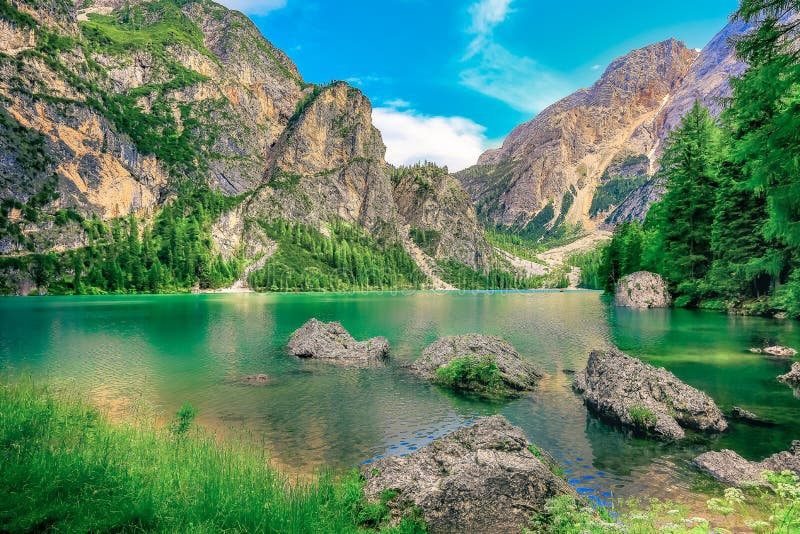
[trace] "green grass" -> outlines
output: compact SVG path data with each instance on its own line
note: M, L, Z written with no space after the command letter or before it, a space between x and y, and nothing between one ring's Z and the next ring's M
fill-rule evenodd
M491 245L523 259L544 265L546 263L537 257L537 254L543 252L547 249L539 243L524 238L516 234L506 231L500 228L487 228L485 234L487 239Z
M502 394L504 384L495 357L491 355L476 356L472 355L464 355L454 359L448 364L437 369L434 382L440 385L454 388L493 394Z
M568 495L551 498L545 504L544 511L536 514L523 532L529 534L609 534L623 532L630 534L650 534L656 532L667 532L675 534L719 534L725 532L754 532L760 534L795 534L800 531L800 488L797 475L789 471L781 473L764 472L763 476L775 489L753 488L743 490L727 487L719 497L706 500L708 514L704 514L678 503L656 499L637 499L615 500L612 510L592 508ZM711 514L712 518L702 517Z
M169 0L153 0L148 2L126 6L112 15L89 14L89 20L81 23L81 30L93 45L105 53L120 54L136 50L147 50L158 55L165 55L166 48L171 45L182 44L187 45L211 58L216 60L204 45L204 37L201 29L182 13L179 3Z
M636 424L643 427L648 428L656 423L657 419L653 412L641 405L642 404L637 404L629 408L629 413Z
M78 399L78 395L64 395L26 382L0 385L0 529L4 532L252 532L373 532L386 524L387 516L385 502L368 504L363 497L363 480L356 471L340 476L327 473L306 482L289 483L287 477L269 466L264 448L243 441L219 443L213 437L192 425L194 410L185 405L170 425L159 426L144 422L115 424ZM387 532L406 533L425 531L418 520L409 519Z
M6 0L0 0L0 17L9 21L23 28L35 28L38 26L35 19L30 15L20 11L13 6Z

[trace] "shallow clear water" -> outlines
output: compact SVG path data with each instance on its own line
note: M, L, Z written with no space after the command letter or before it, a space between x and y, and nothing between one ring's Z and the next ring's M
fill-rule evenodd
M600 499L638 494L672 497L709 485L691 467L688 460L707 449L731 448L754 460L788 447L792 439L800 438L800 400L774 378L790 366L746 351L770 341L800 347L800 326L796 322L725 316L717 313L676 310L633 311L610 308L596 292L409 292L405 293L184 295L168 296L30 298L0 298L0 369L46 381L76 383L101 404L124 409L139 402L156 406L162 414L171 414L186 400L200 409L200 423L220 431L245 429L264 444L276 462L296 473L307 473L321 466L348 467L381 455L405 454L483 414L501 413L525 430L529 438L561 460L573 484L582 492ZM726 412L734 403L780 424L771 429L733 423L730 432L714 438L694 436L679 445L648 441L602 423L588 413L570 388L571 376L565 371L582 369L591 348L611 345L674 372L678 377L710 394ZM470 332L492 333L509 339L524 356L550 373L533 394L510 402L488 402L443 390L409 375L399 364L417 358L425 346L440 336ZM391 341L391 364L380 368L356 369L288 357L284 348L291 332L311 317L340 321L358 339L382 334ZM268 373L274 382L261 388L231 384L229 379L249 373Z

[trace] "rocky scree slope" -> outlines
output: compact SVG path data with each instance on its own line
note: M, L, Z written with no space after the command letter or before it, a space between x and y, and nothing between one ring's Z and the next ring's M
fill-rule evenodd
M746 31L748 26L733 22L727 26L699 53L674 40L654 44L632 52L614 61L591 88L580 90L544 110L532 120L515 128L498 149L488 151L481 156L478 165L456 174L477 204L480 214L493 224L519 228L529 225L548 228L565 223L581 223L589 230L606 221L613 224L627 220L643 218L650 204L663 194L658 180L645 180L657 171L656 162L667 136L697 99L716 116L722 109L722 99L730 94L728 79L743 72L745 65L736 59L729 39ZM638 165L625 164L638 161Z
M483 269L488 248L471 206L453 203L466 196L449 176L445 187L424 192L428 205L436 205L448 220L418 220L395 200L390 168L384 160L385 147L371 120L371 102L359 91L341 82L322 87L306 83L289 57L266 40L247 17L207 0L98 0L83 8L66 0L47 0L36 3L4 0L0 17L0 146L6 156L0 162L0 197L3 201L3 228L0 232L0 253L14 255L68 250L88 244L80 219L112 220L132 214L147 221L189 184L206 186L242 200L232 212L224 214L213 231L216 250L226 256L241 252L251 260L275 249L255 222L280 218L307 224L323 231L331 219L344 220L383 240L407 242L410 227L429 226L441 234L435 257L453 257L473 268ZM73 214L64 225L53 222L59 210Z

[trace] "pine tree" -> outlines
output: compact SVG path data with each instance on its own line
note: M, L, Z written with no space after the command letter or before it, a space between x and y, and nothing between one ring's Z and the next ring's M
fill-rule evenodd
M662 200L659 213L663 218L658 226L663 249L663 273L681 299L675 303L686 305L693 303L700 295L702 280L709 270L711 261L711 236L713 221L713 212L717 183L713 164L715 151L718 147L719 132L708 111L696 101L691 111L684 117L680 126L670 134L662 162L667 191Z

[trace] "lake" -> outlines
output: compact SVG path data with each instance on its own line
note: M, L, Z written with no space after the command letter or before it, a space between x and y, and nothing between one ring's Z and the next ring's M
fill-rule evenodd
M243 431L266 446L275 462L294 475L306 474L324 466L344 469L384 455L407 454L479 416L500 413L524 429L530 439L557 457L578 490L600 502L612 496L648 495L673 498L708 487L708 479L691 468L690 458L709 449L731 448L752 460L787 448L800 434L799 399L774 377L787 371L790 364L747 352L748 347L774 343L800 347L800 327L795 321L727 316L710 312L679 310L626 310L609 307L597 292L520 291L516 292L421 292L326 294L238 294L25 298L0 298L0 369L13 376L30 375L36 380L76 386L97 404L122 413L144 404L167 417L187 400L200 410L199 423L223 434ZM779 424L771 429L732 422L729 432L711 438L693 435L679 445L641 439L597 420L571 390L571 371L583 369L589 349L613 345L652 364L666 367L681 379L711 395L726 413L736 404ZM549 373L534 393L510 402L491 402L447 391L414 378L401 365L418 357L426 346L440 336L471 332L500 335L513 343L522 355ZM291 333L311 317L339 321L358 339L382 335L391 341L391 361L386 367L359 369L289 357L284 349ZM230 382L239 375L266 372L273 382L260 388Z

